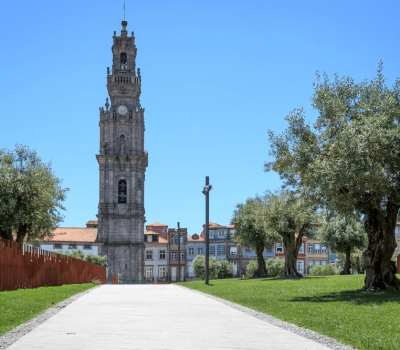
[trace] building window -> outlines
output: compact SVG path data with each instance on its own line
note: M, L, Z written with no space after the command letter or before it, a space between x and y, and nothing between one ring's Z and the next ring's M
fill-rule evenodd
M127 53L123 52L120 54L120 60L121 64L126 64L127 62Z
M321 261L321 265L324 266L326 265L327 261Z
M237 247L235 246L230 246L230 254L235 255L237 254Z
M301 243L300 250L299 248L299 253L304 253L304 243Z
M177 252L175 251L171 251L171 258L172 260L176 260L177 258Z
M209 233L209 237L210 239L214 239L214 230L210 230Z
M218 230L218 234L220 238L223 238L225 235L225 230Z
M303 273L304 271L304 262L302 261L298 261L297 264L297 269L299 273Z
M180 267L180 280L182 281L184 278L184 268L182 267Z
M69 244L69 249L76 249L76 244Z
M315 244L315 252L316 254L320 254L320 244Z
M314 262L315 266L316 266L320 265L320 261L317 260Z
M309 269L313 267L313 261L311 260L309 261L308 262L308 267Z
M180 259L183 260L184 258L184 252L182 251L180 251Z
M165 278L166 276L166 267L159 267L159 277L161 278Z
M83 247L83 249L91 249L91 245L89 244L84 244Z
M327 247L323 245L321 247L321 252L322 254L326 254L327 252Z
M272 248L266 248L266 253L272 253Z
M251 253L252 250L251 247L246 247L245 250L245 252Z
M180 238L180 243L183 244L184 242L184 236L181 235Z
M217 248L217 254L220 255L225 255L225 245L218 245Z
M283 253L283 247L282 243L277 243L276 246L276 253Z
M166 232L166 228L164 226L162 229L162 232Z
M308 252L309 254L313 254L314 252L314 248L313 244L308 244Z
M176 235L175 235L171 237L171 241L173 245L174 244L176 243Z
M215 246L210 246L209 249L209 254L211 255L215 255Z
M142 190L142 180L140 179L139 178L137 184L138 190Z
M62 247L61 243L55 243L54 245L54 249L62 249Z
M188 254L190 255L194 255L194 248L188 248Z
M153 255L152 251L148 250L147 252L146 250L146 258L147 260L151 260L153 259Z
M120 180L118 183L118 203L127 203L127 185L126 180Z
M146 266L145 269L145 273L146 279L152 279L153 271L153 267L149 266Z
M162 260L166 259L166 251L164 250L160 250L159 253L159 259Z
M152 242L152 235L148 234L150 235L147 235L147 242Z
M198 249L197 247L197 254L199 255L203 255L203 247L199 247Z

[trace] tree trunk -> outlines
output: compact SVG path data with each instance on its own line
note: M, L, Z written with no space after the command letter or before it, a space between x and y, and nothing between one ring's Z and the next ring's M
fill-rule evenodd
M362 289L364 291L371 291L379 289L388 290L400 290L400 281L396 276L396 266L391 260L393 254L397 245L395 239L395 230L397 213L399 207L389 202L387 205L387 215L384 216L377 212L368 213L365 224L365 228L368 235L368 247L363 253L366 276L364 281L365 285Z
M257 270L254 272L253 277L254 278L267 277L268 273L266 267L265 261L263 256L264 246L263 244L258 244L260 245L256 245L255 252L256 250L258 267Z
M347 247L345 253L346 258L342 275L348 275L350 274L351 260L351 247Z
M1 229L0 227L0 236L1 238L6 239L10 241L13 241L12 230L10 229Z
M283 273L282 277L302 277L304 276L297 271L297 257L299 249L298 241L296 245L295 233L287 233L289 234L282 235L283 239L283 243L285 251L285 264ZM299 241L301 246L301 240L302 236L299 237L301 238L296 240Z

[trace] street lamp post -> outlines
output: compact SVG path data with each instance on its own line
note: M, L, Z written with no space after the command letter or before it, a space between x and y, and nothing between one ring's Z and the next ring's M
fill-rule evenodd
M177 230L178 246L178 282L180 282L180 222L178 222L177 225Z
M205 284L209 285L209 193L212 188L212 187L209 183L209 178L210 177L206 176L206 184L202 192L206 197L206 212L205 233L205 246L206 244L205 251Z

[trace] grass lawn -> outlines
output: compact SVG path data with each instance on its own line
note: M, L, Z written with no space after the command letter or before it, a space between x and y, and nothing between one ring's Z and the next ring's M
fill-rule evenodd
M383 291L367 293L358 291L363 285L364 275L352 275L348 276L337 276L307 277L299 279L270 278L262 279L238 279L212 280L207 287L203 281L180 283L180 285L216 296L273 316L293 324L310 329L333 338L359 349L400 349L400 292L391 292Z
M47 309L53 306L51 302L58 303L74 295L85 291L96 286L90 282L85 284L75 284L51 287L43 287L32 289L20 289L13 291L6 291L0 292L0 335L4 334L19 325L33 318L42 313Z

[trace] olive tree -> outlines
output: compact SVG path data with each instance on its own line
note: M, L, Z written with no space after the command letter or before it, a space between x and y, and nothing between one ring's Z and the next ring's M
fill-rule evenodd
M274 193L267 191L265 195L265 205L260 214L263 218L265 230L274 234L278 234L283 242L285 254L285 263L283 273L283 277L303 277L303 275L297 271L297 258L302 242L303 237L307 234L309 236L313 235L313 228L318 224L319 216L316 205L310 199L305 196L300 196L292 191L285 189Z
M288 128L279 136L270 131L271 154L275 160L265 164L265 171L273 170L279 173L286 185L294 186L300 191L311 192L316 200L333 210L354 211L365 217L365 228L368 238L368 245L363 254L366 273L363 290L367 291L378 289L400 290L400 280L396 277L391 258L396 247L395 234L396 220L400 206L400 79L397 79L392 88L388 88L383 75L381 61L377 72L377 76L370 81L355 83L352 78L335 76L334 81L330 81L326 73L322 79L317 72L317 81L313 86L312 106L317 110L318 116L315 125L308 124L303 110L296 109L287 116Z
M255 250L257 257L257 268L252 277L267 277L268 273L266 267L263 255L264 248L269 248L273 246L275 240L279 240L279 237L271 232L265 229L264 220L262 215L265 204L263 197L257 196L253 198L248 198L245 203L237 204L231 223L235 228L235 232L230 238L239 245L243 247L251 246Z
M343 270L343 274L350 274L351 260L351 253L355 251L355 249L362 249L366 247L367 237L363 223L355 219L351 216L344 217L338 216L327 220L323 225L322 232L319 234L320 242L328 246L335 252L345 254L345 261Z
M61 211L65 209L61 203L65 200L67 189L61 188L61 180L56 177L52 171L51 164L45 164L37 155L35 151L29 149L27 146L17 145L15 150L12 151L5 149L0 150L0 237L13 241L13 233L17 242L22 242L25 240L31 241L51 236L51 232L63 219Z

